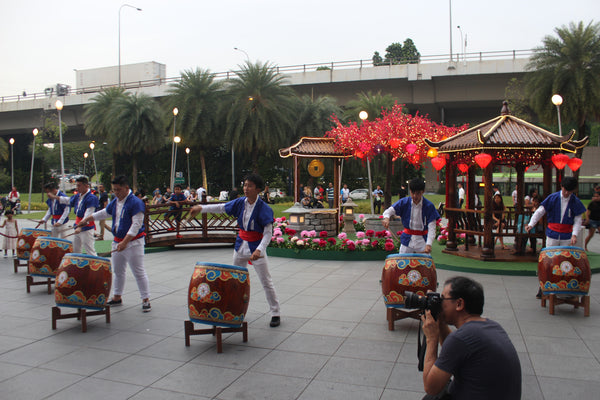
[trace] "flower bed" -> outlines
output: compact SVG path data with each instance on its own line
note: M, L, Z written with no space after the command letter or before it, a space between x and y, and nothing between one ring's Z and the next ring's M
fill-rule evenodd
M294 250L297 257L301 252L305 252L306 256L297 258L316 258L323 259L328 257L323 254L327 252L339 252L352 254L352 259L356 259L356 254L376 252L381 254L373 254L373 258L360 258L363 259L380 259L388 254L397 252L400 244L398 239L394 238L390 232L385 230L379 231L369 230L356 232L356 238L350 238L343 232L334 237L328 237L326 230L318 233L314 230L309 231L305 230L299 233L292 229L288 228L285 217L276 218L272 239L268 249L268 254L273 255L287 253L277 250ZM355 221L355 228L365 227L362 221Z

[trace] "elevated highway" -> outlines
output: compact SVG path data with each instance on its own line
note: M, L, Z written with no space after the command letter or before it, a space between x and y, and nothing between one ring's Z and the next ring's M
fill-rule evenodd
M277 67L280 73L286 76L286 83L299 94L314 96L330 95L338 100L338 104L343 105L355 98L357 93L370 91L393 95L412 112L417 111L430 116L435 121L452 124L473 123L483 121L498 115L508 82L513 78L521 78L525 73L525 67L529 60L530 51L508 51L504 52L476 53L467 54L464 59L451 61L445 56L422 57L421 62L413 64L389 65L373 67L370 60L362 60L331 63ZM72 141L84 138L84 106L92 101L103 87L76 88L67 95L59 97L42 93L0 97L0 136L30 135L33 128L43 126L46 117L56 113L54 103L59 98L64 104L62 118L69 128L65 140ZM157 98L166 97L170 85L179 78L168 78L159 80L123 83L129 91L144 93ZM227 80L235 76L232 71L216 74L216 79Z

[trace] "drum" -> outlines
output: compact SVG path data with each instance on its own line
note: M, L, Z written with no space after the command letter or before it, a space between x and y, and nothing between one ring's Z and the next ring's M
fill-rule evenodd
M106 258L76 253L66 253L56 271L56 276L55 301L57 306L81 308L96 310L104 309L110 292L112 281L112 275L110 259Z
M382 290L386 307L395 308L404 308L405 291L409 291L419 295L425 295L428 290L436 291L437 284L437 277L435 265L432 257L428 254L418 254L408 253L406 254L392 254L387 256L384 265L382 275Z
M197 262L191 278L188 293L188 307L190 320L194 322L225 327L241 327L249 305L250 289L249 274L247 268L220 264Z
M588 258L583 248L568 246L555 246L543 248L540 252L538 263L538 275L540 287L544 295L557 294L579 296L588 294L591 280L591 272Z
M17 243L17 258L24 260L29 260L30 255L30 251L35 242L38 237L50 236L51 232L52 231L40 229L27 228L23 228L18 236Z
M71 241L54 237L44 236L40 236L35 241L30 252L29 263L29 274L35 276L51 277L54 278L56 270L59 266L64 255L73 251L73 246Z

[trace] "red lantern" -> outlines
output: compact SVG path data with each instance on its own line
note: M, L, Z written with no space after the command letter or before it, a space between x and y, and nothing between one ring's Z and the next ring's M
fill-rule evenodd
M567 164L572 171L577 171L580 167L582 164L582 160L579 158L575 157L570 159L569 160Z
M566 166L569 161L569 157L565 154L554 154L551 159L553 163L557 169L561 170Z
M398 138L393 138L389 140L390 147L395 149L399 147L401 143L401 140Z
M463 163L459 163L458 165L458 169L463 173L466 173L468 171L469 167L467 164Z
M489 165L492 160L492 156L489 154L485 153L481 153L477 155L474 158L476 162L480 167L484 169Z
M417 149L417 146L415 144L411 143L406 146L406 151L411 155L415 153Z
M445 158L437 157L431 159L431 162L434 168L438 171L445 166L446 162Z

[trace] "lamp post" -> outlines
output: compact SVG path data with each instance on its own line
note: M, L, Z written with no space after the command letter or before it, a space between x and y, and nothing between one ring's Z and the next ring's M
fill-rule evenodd
M245 54L246 58L246 62L249 64L250 63L248 53L242 49L238 48L239 47L234 47L234 50L239 51Z
M370 199L370 206L371 214L374 214L374 205L372 199L372 182L370 166L370 161L367 155L367 169L368 173L369 189L369 194L368 198ZM359 112L359 117L361 120L363 124L365 122L364 121L368 119L368 112L363 110Z
M171 166L170 177L170 187L172 192L173 192L174 186L174 167L175 145L175 141L174 141L176 130L176 117L178 114L178 108L174 107L172 111L174 116L173 125L172 146Z
M189 157L190 151L191 151L189 147L186 147L185 150L187 158L187 173L188 177L187 184L189 185L186 185L191 187L190 174Z
M121 85L121 10L125 7L127 7L135 9L138 11L142 11L142 9L128 4L124 4L120 6L118 16L118 82L119 88Z
M450 38L450 62L454 61L453 60L452 40L452 2L453 1L449 0L449 12Z
M58 112L59 122L59 136L60 156L61 168L60 189L64 191L65 190L64 183L65 174L64 165L63 143L62 136L62 125L61 112L63 108L63 103L59 100L55 101L55 106Z
M174 187L175 176L176 172L177 152L177 144L181 142L181 138L178 136L174 136L173 140L174 148L173 167L173 176L172 174L173 182L173 186L171 187ZM172 192L174 191L172 188Z
M457 27L460 33L461 39L461 52L463 55L463 61L467 62L466 61L464 53L464 49L463 34L462 30L460 25L457 26ZM459 62L460 61L458 55L457 58L457 62Z
M92 152L92 156L94 165L94 171L96 179L96 186L98 186L98 178L97 169L96 165L94 147L95 149L95 143L93 142L91 142L89 146Z
M11 146L11 191L14 186L14 157L13 146L15 142L15 140L14 138L10 138L9 142Z
M37 128L34 128L32 132L33 136L32 151L32 156L30 174L29 190L28 203L28 213L31 213L31 199L32 185L32 181L34 165L35 146L36 144L36 137L39 132Z
M559 94L554 94L551 99L552 103L556 106L558 119L559 135L562 136L561 118L560 115L560 105L562 105L563 99Z
M84 157L84 162L83 175L85 175L86 169L86 165L87 159L89 155L86 151L83 155Z

